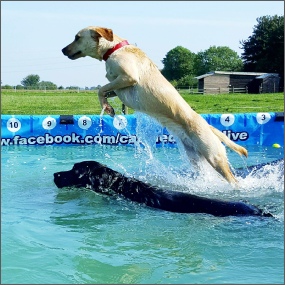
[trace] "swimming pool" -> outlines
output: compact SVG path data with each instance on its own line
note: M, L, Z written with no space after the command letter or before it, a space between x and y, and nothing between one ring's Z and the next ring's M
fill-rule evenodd
M284 165L270 166L256 174L240 180L241 189L233 190L226 182L221 181L217 174L205 165L207 176L197 175L193 178L193 170L185 160L179 149L169 147L153 148L147 144L143 147L96 145L59 146L34 146L14 145L3 147L1 160L2 166L1 178L2 182L2 233L1 253L2 257L2 283L32 284L47 283L52 284L105 283L284 283ZM58 189L53 182L53 172L70 170L74 163L84 160L97 160L120 172L154 184L175 190L188 191L195 194L232 200L244 200L269 210L276 218L237 217L217 217L201 214L179 214L156 210L121 199L106 197L85 189ZM228 155L232 166L237 167L271 161L283 157L283 147L248 146L249 156L246 160L229 151Z

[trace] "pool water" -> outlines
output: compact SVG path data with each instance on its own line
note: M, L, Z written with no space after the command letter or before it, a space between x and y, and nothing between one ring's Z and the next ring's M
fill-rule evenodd
M284 165L269 166L255 174L239 180L240 185L239 189L234 189L224 181L207 165L202 165L200 174L194 171L177 148L128 147L97 146L16 146L2 147L2 164L1 179L2 183L1 248L2 266L1 283L36 284L138 283L270 283L284 283ZM191 192L202 196L215 197L228 200L243 200L269 210L275 218L245 217L216 217L204 214L180 214L157 210L122 199L103 196L86 189L58 189L53 182L53 172L72 169L73 164L85 160L97 160L122 173L159 186L175 190ZM243 167L273 160L283 157L283 148L248 147L249 159L243 159L229 150L228 156L233 167Z

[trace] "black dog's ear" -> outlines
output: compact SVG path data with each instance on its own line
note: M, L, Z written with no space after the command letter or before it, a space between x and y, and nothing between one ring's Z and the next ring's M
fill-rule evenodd
M91 170L89 171L95 171L100 169L104 169L108 168L107 165L99 163L100 162L97 162L93 164L90 164L88 168Z
M81 172L87 171L94 170L101 168L106 168L107 166L100 163L96 161L81 161L83 162L76 163L74 164L73 169L75 171L79 170Z
M107 166L103 164L96 161L88 161L86 162L88 167L91 169L96 169L104 167L105 167Z

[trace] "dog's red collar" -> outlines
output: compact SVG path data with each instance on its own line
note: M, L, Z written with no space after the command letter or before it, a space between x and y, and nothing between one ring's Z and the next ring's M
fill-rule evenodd
M129 44L127 40L125 40L121 42L116 45L112 48L107 51L103 56L103 60L106 61L113 52L126 45L130 45Z

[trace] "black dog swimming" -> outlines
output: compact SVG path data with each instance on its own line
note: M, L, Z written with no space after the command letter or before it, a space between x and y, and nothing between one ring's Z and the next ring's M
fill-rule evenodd
M165 190L140 181L136 179L127 177L116 171L115 171L100 163L95 161L84 161L79 163L75 163L72 170L54 173L54 182L58 188L69 187L83 187L88 188L96 192L108 195L121 195L128 199L135 202L142 203L150 207L173 212L184 213L202 213L211 214L215 216L259 216L272 217L271 213L265 213L260 209L252 205L241 202L232 202L202 197L182 192Z

